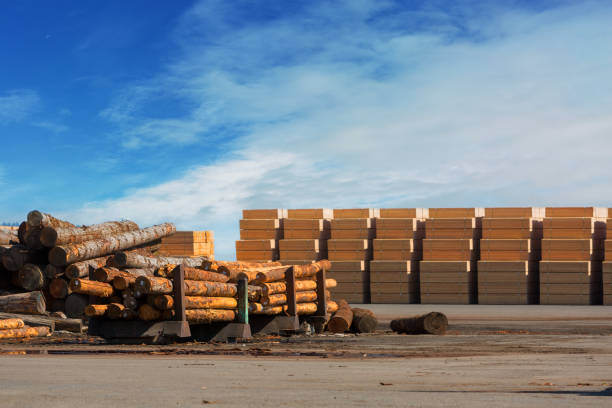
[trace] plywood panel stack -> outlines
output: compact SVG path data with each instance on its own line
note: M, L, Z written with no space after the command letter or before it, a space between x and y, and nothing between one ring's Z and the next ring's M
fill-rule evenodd
M612 219L608 218L606 228L606 239L604 245L604 261L602 267L603 300L603 305L612 305L612 240L609 238L612 238ZM610 209L608 209L609 215L610 213Z
M372 303L418 303L420 295L419 288L419 262L422 257L422 239L425 234L425 225L424 220L427 216L427 209L417 208L409 208L405 209L380 209L380 216L376 221L376 237L373 241L373 259L370 263L370 294Z
M469 304L476 302L476 262L478 258L478 246L481 233L481 218L484 214L484 208L429 208L429 217L426 221L426 237L423 241L423 259L420 263L420 291L421 303Z
M538 265L541 255L542 221L546 209L530 207L526 208L486 208L484 217L482 221L482 238L480 242L480 258L477 269L478 297L478 304L537 304L539 295Z
M333 263L328 277L336 279L338 283L337 287L331 290L333 297L339 299L343 298L352 303L370 303L370 293L369 262L372 257L372 240L375 236L375 222L380 212L376 209L334 209L334 218L331 222L331 238L328 242L328 259Z
M327 241L329 237L329 229L330 221L333 217L333 211L329 209L289 209L287 212L287 219L284 220L284 238L279 242L280 256L280 261L285 264L303 264L327 258Z
M206 256L213 261L214 257L214 238L213 231L177 231L172 235L161 239L161 245L159 251L160 255L171 256Z
M592 207L547 207L543 227L542 252L542 260L540 264L540 304L577 304L581 305L596 304L602 304L602 260L604 255L603 246L605 238L605 223L607 216L607 209Z
M282 233L283 221L287 216L287 211L283 209L260 209L256 210L243 210L243 217L240 221L240 240L236 242L236 258L238 261L257 262L264 262L275 261L279 259L278 246L278 242L283 237Z

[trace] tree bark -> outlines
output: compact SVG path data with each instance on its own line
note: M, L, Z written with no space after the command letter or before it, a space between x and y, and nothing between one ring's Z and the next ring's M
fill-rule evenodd
M73 244L58 246L54 247L49 253L49 262L57 266L62 266L81 261L95 258L110 254L114 252L137 246L170 235L176 231L174 224L166 223L136 231L129 232L118 234L101 239L88 241L78 244Z
M96 269L105 265L107 261L108 257L100 257L92 259L74 263L69 265L65 268L65 276L69 279L73 279L78 278L87 277Z
M165 265L170 264L178 265L182 264L191 267L200 267L204 261L208 259L207 257L182 258L180 257L148 257L132 252L117 252L110 261L112 265L118 268L159 268Z
M45 277L41 269L37 265L29 264L25 264L19 271L17 281L18 279L19 286L28 291L32 291L39 290L43 288L45 284Z
M185 311L186 315L187 321L194 324L209 324L215 322L230 322L235 320L236 313L232 310L204 309L191 309Z
M44 227L40 233L40 243L44 246L50 248L58 245L75 244L87 241L104 238L110 236L126 232L135 231L139 229L138 225L131 221L114 221L82 227L77 227L61 228L50 226Z
M73 293L66 297L65 304L65 312L68 317L73 318L82 318L84 314L84 308L88 305L89 301L88 297L81 294Z
M31 292L11 295L4 296L0 296L0 312L11 313L38 314L44 314L46 310L46 304L42 292L38 291Z
M373 312L369 310L360 308L353 308L353 319L351 327L351 331L358 333L370 333L375 331L378 324L378 322Z
M140 303L135 297L131 296L125 296L124 295L122 304L128 309L137 310L140 304Z
M139 288L146 294L171 294L173 291L173 282L170 280L165 278L148 276L141 276L137 278L136 277L135 286Z
M443 314L438 312L432 312L430 313L409 318L396 319L391 321L391 329L396 332L402 334L425 334L442 335L446 332L448 325L447 317Z
M71 290L75 293L106 298L113 296L114 289L111 284L84 279L77 278L71 280L69 286Z
M338 301L338 310L330 320L327 326L328 330L334 333L342 333L347 332L350 328L352 323L353 317L353 313L351 308L345 300Z

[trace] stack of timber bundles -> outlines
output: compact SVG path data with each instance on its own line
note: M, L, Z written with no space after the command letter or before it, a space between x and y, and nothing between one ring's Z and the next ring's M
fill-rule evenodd
M373 259L370 263L370 287L371 303L419 303L419 262L422 258L422 240L425 235L425 220L428 215L428 210L421 208L408 208L406 209L380 209L379 217L376 221L376 237L373 241Z
M478 258L478 244L481 234L481 218L484 214L484 208L429 208L429 217L426 221L426 237L423 241L423 259L420 264L421 304L465 304L476 303L476 262Z
M606 240L604 246L605 249L604 260L602 268L603 297L603 305L612 305L612 240L607 238L612 238L612 219L608 218L607 220L606 233Z
M603 245L605 240L607 212L607 208L585 207L547 207L543 227L542 252L542 260L540 264L540 304L566 304L585 305L602 303L602 261L604 254Z
M287 312L289 298L288 287L285 277L286 271L293 270L295 278L295 298L297 306L296 311L297 315L308 315L316 313L318 297L317 291L316 274L323 269L329 269L331 263L325 259L317 262L301 265L286 265L281 267L262 269L254 275L247 274L249 281L259 289L261 293L259 300L249 302L249 313L256 315L280 315ZM338 309L338 305L331 300L331 295L327 289L325 294L327 298L327 312L332 313ZM326 279L325 288L330 289L337 286L337 282L333 279Z
M20 293L35 300L35 307L30 308L28 313L63 312L69 317L82 317L85 306L90 302L90 296L100 296L110 299L114 294L112 288L87 279L95 269L105 265L110 255L118 251L132 249L145 253L151 253L153 248L157 246L162 238L176 232L173 224L163 224L143 229L131 221L107 222L86 227L77 227L67 221L63 221L38 211L32 211L27 215L27 220L21 224L19 232L19 243L2 252L2 265L5 270L4 277L9 277L9 287L6 286L6 279L0 279L4 284L4 290L14 297ZM0 311L9 311L13 302L11 296L0 297Z
M482 221L482 238L480 242L480 259L477 270L478 292L478 304L537 304L539 296L538 262L541 256L542 220L544 218L545 208L486 208L484 217Z
M330 219L333 218L333 211L329 209L289 209L287 212L287 217L284 221L283 232L285 238L279 241L280 257L280 261L286 265L299 265L321 260L327 258L327 241L329 238L329 233Z
M209 259L214 259L214 236L213 231L178 231L167 237L162 238L159 254L165 256L180 256L184 257L205 256Z
M38 326L34 327L26 326L23 320L16 318L11 318L9 319L0 319L0 340L13 339L25 339L33 337L42 337L50 335L50 328L45 326Z
M372 258L372 241L375 237L375 221L379 214L379 209L334 209L334 217L331 221L331 238L328 242L328 258L332 263L329 276L338 282L338 286L330 292L337 298L342 298L351 303L370 303L370 295L369 263Z
M240 240L236 242L236 257L237 261L251 262L266 262L277 261L279 258L278 246L279 248L279 240L283 238L282 228L284 219L288 217L285 209L260 209L258 210L243 210L243 219L240 220Z

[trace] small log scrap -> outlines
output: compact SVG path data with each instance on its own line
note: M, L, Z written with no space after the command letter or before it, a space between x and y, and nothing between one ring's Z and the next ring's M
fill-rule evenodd
M426 314L412 317L392 320L390 325L392 330L401 334L425 334L442 335L446 332L448 325L447 317L442 313L436 312L432 312Z
M205 260L209 259L206 257L196 257L192 258L174 257L147 257L134 252L116 252L113 256L111 261L112 265L118 268L140 268L153 269L162 267L169 264L178 265L182 264L182 265L190 267L200 267Z
M69 222L58 219L48 214L46 214L36 210L30 211L27 216L27 226L35 228L37 227L42 228L50 226L60 228L70 228L75 226Z
M235 311L231 310L205 309L190 309L192 310L185 310L187 322L194 324L209 324L215 322L230 322L235 320L236 315Z
M351 327L351 331L358 333L370 333L375 331L378 324L378 321L373 312L367 309L357 308L353 308L353 321Z
M48 289L51 296L56 299L64 299L73 292L72 291L69 286L69 282L62 278L54 278L50 283Z
M236 309L238 305L237 299L229 297L214 297L192 296L185 296L185 302L186 300L185 307L187 309Z
M122 233L95 240L87 241L77 244L71 244L56 246L49 253L49 263L58 266L62 266L81 261L101 257L110 254L114 252L126 249L157 240L174 233L176 229L174 225L170 223L166 223L143 229Z
M118 319L122 319L122 313L126 308L123 304L119 303L110 303L107 308L106 315L109 319L118 320Z
M0 312L11 313L36 314L44 314L46 310L46 305L44 295L39 291L32 292L24 293L2 296L0 296Z
M65 227L45 226L40 233L40 241L43 246L51 248L57 245L74 244L97 239L116 234L138 230L139 228L137 224L131 221L126 220L124 221L114 221L83 227Z
M348 303L344 300L340 300L338 303L338 310L332 317L329 321L327 326L328 330L334 333L343 333L349 331L352 323L353 317L353 313L351 308Z
M43 326L38 326L36 327L25 327L17 329L1 330L0 333L0 339L16 339L20 338L41 337L50 336L50 331L49 327Z
M59 277L63 275L65 270L66 269L62 267L58 267L50 264L47 264L44 269L43 273L46 279L47 280L51 280Z
M171 294L173 291L173 284L171 280L165 278L150 276L139 276L135 282L135 286L141 289L144 293L149 294Z
M105 304L90 304L85 307L84 311L85 315L91 318L97 318L104 317L107 312L108 308L109 305Z
M79 262L77 262L67 266L65 269L65 276L69 279L84 277L89 277L90 273L96 269L105 265L109 257L99 257L101 258L96 258Z
M141 320L148 321L159 320L161 317L161 312L153 307L147 304L144 304L139 307L138 312L138 318Z
M173 308L174 306L174 299L172 296L168 295L153 295L152 300L153 306L160 310L168 310Z
M19 286L28 291L32 291L39 290L43 288L45 284L45 277L43 272L39 266L32 264L26 264L19 270L17 279Z
M113 286L109 284L103 282L99 282L90 280L77 278L78 279L72 279L69 284L70 289L75 293L83 294L105 298L108 298L112 296L114 291Z
M65 302L65 312L68 317L73 318L82 318L84 314L85 307L89 304L89 297L81 294L73 293L66 297Z
M19 329L24 327L25 325L22 319L12 318L10 319L0 319L0 330L15 329Z

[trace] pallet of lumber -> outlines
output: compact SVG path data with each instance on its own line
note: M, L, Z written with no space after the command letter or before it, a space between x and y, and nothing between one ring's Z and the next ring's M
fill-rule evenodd
M278 246L278 241L283 238L283 222L287 217L287 209L245 209L240 223L240 240L236 242L236 258L238 261L253 262L264 262L275 261L279 259ZM264 242L273 242L273 244L264 244Z
M475 262L465 261L424 261L420 261L420 295L421 303L426 304L446 304L450 303L465 304L475 303L476 299L476 267Z
M537 304L539 296L539 285L538 262L534 261L530 262L526 261L488 261L480 260L477 266L478 304Z
M418 261L374 260L370 262L370 287L371 303L376 303L380 304L389 303L419 303L420 286L419 285L419 265Z
M344 219L333 219L330 223L330 235L331 239L373 239L375 236L376 219L370 218L346 218Z
M328 272L328 277L337 281L337 287L330 290L333 298L344 299L350 303L370 303L369 289L370 281L367 261L360 260L352 261L332 261L330 270Z
M240 219L240 240L258 240L269 239L278 240L283 238L283 219Z
M206 256L214 260L214 237L212 231L177 231L172 235L162 238L159 254L166 256Z
M545 207L545 217L548 218L608 218L608 209L599 207Z
M318 209L288 209L287 213L285 218L292 219L304 219L311 220L320 219L318 220L326 219L328 220L334 218L334 210L323 208Z
M462 218L475 218L484 216L484 208L429 208L429 218L437 219L442 218L453 218L457 219Z
M284 239L308 239L327 240L330 236L330 221L327 219L311 219L289 218L284 220L284 224L283 233Z
M373 218L377 218L381 215L379 209L371 208L357 208L353 209L334 209L333 212L334 219L342 219Z
M602 296L604 305L612 305L612 262L608 261L604 261L602 267Z
M425 222L417 219L403 218L381 218L376 220L376 239L421 239L425 237Z
M378 218L381 219L389 218L394 219L399 219L403 218L412 219L424 219L429 218L429 209L425 208L379 208L379 214Z
M485 208L484 210L483 217L491 219L508 218L513 219L517 219L532 218L541 219L546 216L546 209L543 207L496 207L494 208Z
M546 261L544 260L540 262L540 304L580 304L585 305L602 303L602 266L601 262L582 261Z

